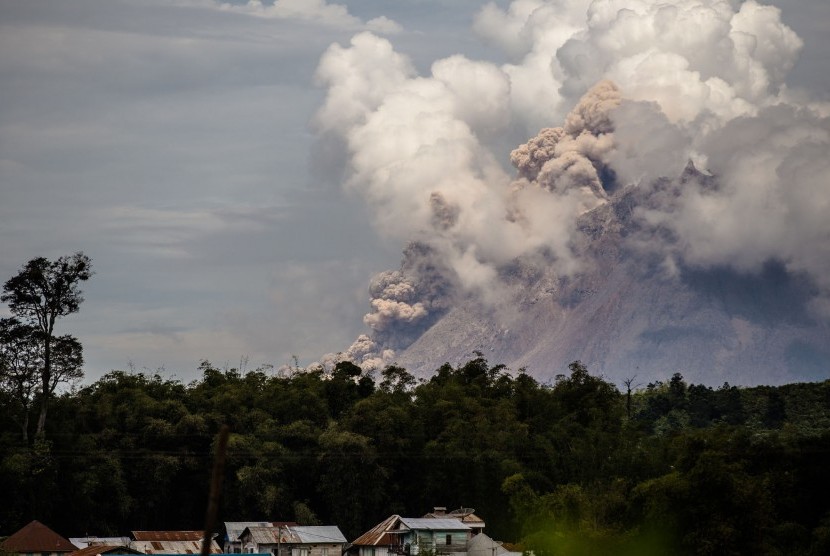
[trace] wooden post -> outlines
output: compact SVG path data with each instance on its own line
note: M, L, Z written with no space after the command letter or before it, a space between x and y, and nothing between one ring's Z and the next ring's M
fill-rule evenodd
M222 425L218 435L218 440L211 481L209 498L207 507L203 540L202 545L201 556L209 556L212 538L215 526L221 492L229 430L228 425Z

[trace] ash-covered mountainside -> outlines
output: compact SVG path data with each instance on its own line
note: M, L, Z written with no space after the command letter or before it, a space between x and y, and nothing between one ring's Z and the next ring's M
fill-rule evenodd
M742 384L771 384L826 378L830 372L830 327L808 309L817 289L806 275L789 274L782 264L770 260L760 273L740 273L726 267L697 269L680 265L669 270L662 261L638 243L648 234L669 232L665 230L645 230L636 217L641 207L669 202L674 190L693 181L704 187L713 187L713 179L689 165L679 180L662 180L650 191L632 187L618 192L608 202L579 217L579 227L586 235L576 250L586 266L571 276L559 276L553 266L524 265L521 259L500 269L500 276L513 292L508 311L484 305L469 298L456 304L393 358L398 364L427 374L445 361L456 365L468 360L476 349L493 362L504 362L514 369L526 367L528 372L542 381L563 372L572 360L582 360L591 370L618 381L636 375L638 382L667 378L677 370L692 381L716 385L726 382Z
M611 164L618 150L614 134L619 125L632 126L630 115L643 108L629 105L627 119L617 119L623 102L615 85L605 80L589 91L569 115L563 127L546 129L511 153L511 160L518 172L505 194L503 222L515 226L530 239L532 247L501 263L496 257L486 261L486 278L472 283L441 232L409 244L399 270L380 273L370 284L371 310L363 320L372 332L359 338L347 351L328 357L328 361L347 358L371 369L394 363L425 375L447 361L456 366L480 351L493 362L522 368L543 381L563 372L570 361L581 360L594 371L616 380L634 376L640 381L665 378L678 371L692 381L707 383L777 383L824 378L830 373L830 323L815 306L823 291L808 272L789 269L786 264L769 255L760 268L742 271L729 264L688 264L688 243L678 223L691 199L717 198L725 189L717 176L698 170L690 160L680 175L622 185ZM558 224L569 229L565 242L533 240L534 227L545 220L533 211L545 209L546 197L567 208ZM457 228L461 210L434 192L430 199L432 230L439 232Z
M609 0L544 0L487 6L476 19L474 29L511 59L501 66L456 55L433 62L428 76L387 40L364 32L344 46L334 44L323 56L316 76L328 92L315 122L328 148L340 149L347 164L345 185L369 205L377 233L408 246L399 270L379 274L370 287L370 311L363 319L369 330L345 351L324 360L350 359L369 369L395 363L426 373L445 362L461 363L479 350L493 362L524 368L541 380L563 372L575 358L614 380L636 375L639 383L679 372L694 382L756 384L830 377L830 104L788 87L786 80L804 43L782 20L779 9L753 1L671 0L660 2ZM510 172L501 161L513 144Z

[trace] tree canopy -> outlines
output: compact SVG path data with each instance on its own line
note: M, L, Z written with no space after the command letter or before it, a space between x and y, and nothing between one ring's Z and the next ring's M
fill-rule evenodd
M399 367L390 367L375 376L351 364L280 372L265 368L245 372L201 363L201 378L187 385L155 373L113 371L92 384L56 397L47 442L30 447L21 443L11 411L0 414L0 488L8 501L0 507L0 522L15 526L36 518L67 534L113 535L136 529L198 529L203 519L216 433L224 423L231 427L220 516L221 520L281 520L338 525L351 540L392 513L419 517L436 506L472 507L486 519L489 536L519 543L540 556L564 554L824 554L830 543L830 382L773 387L741 388L687 384L681 374L632 392L629 418L626 394L576 361L551 384L541 384L529 375L477 357L458 367L445 365L420 380Z
M29 389L21 387L23 378L21 360L16 356L26 344L37 347L39 361L35 364L39 372L40 413L37 424L36 435L41 436L44 432L49 402L59 384L83 376L82 366L83 362L82 347L78 340L68 335L55 337L55 325L58 318L77 312L83 299L79 283L89 279L92 274L91 260L80 251L73 255L61 257L53 261L40 257L34 258L24 265L17 274L5 282L0 300L8 304L10 310L17 319L5 319L0 323L2 339L9 341L2 349L3 354L12 355L12 360L0 365L0 370L4 371L3 383L8 383L8 379L17 384L11 388L26 412L24 419L28 428L28 406L23 399L31 393ZM27 436L27 431L25 427L22 435Z

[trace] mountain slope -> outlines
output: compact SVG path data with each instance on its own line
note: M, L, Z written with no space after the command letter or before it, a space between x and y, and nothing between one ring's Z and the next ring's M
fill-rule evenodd
M644 231L628 208L648 204L651 192L628 191L614 196L610 202L582 216L580 224L588 239L581 247L582 259L590 261L576 276L558 277L550 270L534 273L517 266L505 272L503 278L513 286L513 294L503 307L492 308L471 298L455 303L441 318L396 356L398 364L425 373L445 362L460 364L480 350L492 363L504 363L515 369L522 367L544 381L566 371L568 363L579 358L593 371L618 381L637 375L637 382L664 379L679 371L689 380L718 386L725 381L735 384L772 384L826 378L830 372L830 327L812 317L807 306L813 292L809 280L787 274L780 265L771 262L760 275L743 275L727 269L702 269L682 268L670 276L654 257L628 248L632 238ZM707 178L689 167L682 180Z

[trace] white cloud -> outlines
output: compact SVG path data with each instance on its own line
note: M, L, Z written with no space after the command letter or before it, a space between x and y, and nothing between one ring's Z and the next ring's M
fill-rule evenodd
M389 34L400 33L403 29L400 24L384 16L380 16L365 22L350 14L346 5L326 2L325 0L274 0L270 3L259 0L250 0L245 4L221 3L220 7L225 10L254 15L259 17L281 19L308 21L328 26L354 30L363 28L378 33Z
M319 83L327 88L327 99L316 116L321 129L341 137L349 153L347 186L366 199L381 233L404 240L417 239L436 249L463 289L497 300L498 268L514 258L547 250L548 260L562 274L581 268L572 248L581 238L575 222L579 214L603 204L615 188L633 184L646 187L658 177L678 178L689 158L708 165L722 185L715 193L691 184L672 202L646 215L674 232L675 243L651 245L664 253L667 265L725 265L754 273L771 259L783 260L791 271L808 273L830 294L827 262L826 163L815 154L827 148L820 116L788 89L786 80L804 44L782 21L780 10L749 0L740 3L723 0L515 0L505 10L492 3L482 8L473 26L481 36L504 49L513 61L499 66L457 55L434 61L429 75L417 75L408 59L396 52L389 41L364 32L345 47L335 44L323 55L318 68ZM513 151L520 178L512 183L495 162L500 153L490 152L488 138L521 124L531 133L564 121L563 128L544 130L533 145ZM597 82L613 82L615 94L607 97Z
M708 167L716 176L720 187L712 191L692 183L681 191L678 206L669 212L650 215L675 232L678 238L678 255L689 264L700 266L730 266L745 272L759 271L770 259L782 262L790 271L808 274L830 298L830 193L827 178L830 173L830 162L825 154L830 151L830 119L820 118L808 110L782 105L761 110L757 115L733 120L705 141L703 153L708 157Z
M426 1L416 11L398 2L325 2L266 2L222 8L214 0L78 0L59 2L0 2L0 197L0 232L4 238L0 269L8 277L31 255L55 257L84 248L100 270L88 287L87 303L69 327L83 337L92 375L132 359L189 370L200 357L235 360L242 352L315 355L356 336L366 309L365 276L389 264L394 242L429 234L475 285L478 265L495 265L529 249L550 245L565 272L577 200L530 187L511 197L509 173L503 170L510 148L491 151L491 145L520 133L512 147L543 128L559 124L584 90L572 68L589 70L576 51L572 66L561 66L556 52L573 37L596 49L605 72L615 69L627 99L615 118L617 142L608 160L632 181L667 172L680 162L679 148L703 161L717 151L715 139L725 120L782 102L829 111L785 79L798 45L771 8L751 3L723 18L715 2L677 2L677 18L664 17L662 53L635 49L637 24L608 11L604 27L587 22L588 0L522 0L502 9L493 3L475 21L478 34L508 53L494 62L478 60L495 52L474 42L466 30L474 2ZM805 219L805 226L790 225L791 238L773 243L795 267L817 272L817 264L799 244L816 247L821 228L821 168L812 158L822 141L802 139L782 146L781 160L765 164L780 174L764 189L788 196L789 210ZM315 145L307 123L325 95L313 126L348 145L355 162L351 189L372 202L373 216L342 193L324 190L308 173L308 152L313 168L328 165L331 152ZM823 0L781 0L794 8L784 20L800 23L809 53L793 70L821 93L827 74ZM188 340L180 350L154 351L152 336L168 320L172 329L216 340ZM98 339L127 321L135 322L137 347ZM691 259L725 260L705 247L716 239L704 234L682 253ZM348 259L347 279L306 291L301 287L319 272L335 276ZM659 19L651 3L627 2L649 33ZM274 266L306 265L306 274L274 275L271 291L262 282ZM328 311L354 303L333 321L317 316L314 307L323 288ZM227 317L248 336L205 330ZM369 33L347 40L355 32L393 33L405 27L422 31L395 35L395 46ZM651 81L662 68L686 82L682 88ZM170 306L170 312L140 318L141 306ZM264 299L267 290L291 306L283 312ZM504 220L513 203L527 216L524 222ZM743 264L750 266L766 252L758 245ZM606 46L612 38L632 49L627 54ZM374 218L382 233L375 237L364 221ZM316 62L322 91L310 87ZM693 228L692 214L677 223ZM661 98L647 98L650 84ZM784 187L796 178L804 187ZM734 192L750 187L736 181ZM685 212L692 213L692 190Z

